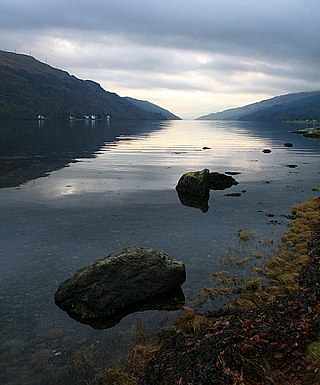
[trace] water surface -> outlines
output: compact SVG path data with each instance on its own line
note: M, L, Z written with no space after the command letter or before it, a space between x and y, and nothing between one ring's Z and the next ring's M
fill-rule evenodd
M200 287L217 285L210 273L225 270L247 279L250 275L252 266L259 266L275 247L279 237L285 230L292 205L318 194L313 190L320 187L320 143L291 133L292 126L273 123L188 121L154 122L59 122L31 122L0 122L0 256L1 260L0 281L1 317L0 384L40 384L44 381L39 372L47 374L46 383L68 383L66 369L78 351L85 352L96 360L95 352L99 352L103 365L121 358L131 341L140 337L142 329L154 332L174 319L175 313L163 311L140 312L127 316L118 325L106 330L97 330L72 320L54 304L53 295L59 283L70 276L79 268L95 260L129 245L147 246L161 249L171 257L185 261L188 277L183 287L187 306L196 307ZM239 184L227 190L211 192L208 213L182 205L175 191L175 185L184 172L208 168L213 172L240 172L235 177ZM254 252L260 256L244 266L231 264L229 256L238 257ZM238 235L239 229L247 229L255 234L248 243L240 242ZM70 382L91 375L73 368L76 373ZM220 306L224 298L212 302L210 306ZM225 196L232 192L241 192L239 197ZM294 145L290 148L283 146L287 141ZM261 151L267 148L272 151L268 155Z

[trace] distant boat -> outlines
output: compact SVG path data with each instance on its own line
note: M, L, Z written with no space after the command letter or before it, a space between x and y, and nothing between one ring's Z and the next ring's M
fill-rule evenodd
M43 120L44 118L44 116L39 114L38 117L37 115L38 120Z
M74 116L69 116L69 120L75 120L77 118Z
M84 116L86 120L90 119L90 116L84 115L86 116Z
M91 117L91 120L95 120L96 118L96 116L95 115L91 115L90 119Z

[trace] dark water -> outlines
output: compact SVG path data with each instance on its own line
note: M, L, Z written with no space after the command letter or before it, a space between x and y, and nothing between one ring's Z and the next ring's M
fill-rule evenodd
M1 309L0 384L37 384L74 383L80 379L92 378L96 366L104 367L111 362L120 363L130 343L145 337L145 332L152 333L173 320L177 313L162 311L139 312L128 316L111 329L97 330L72 320L54 304L53 295L59 283L71 275L79 268L107 254L130 245L138 245L159 248L172 257L185 261L188 277L183 287L187 307L199 306L198 296L201 287L218 285L211 277L211 273L223 270L246 279L252 274L252 267L261 265L266 257L272 254L279 238L285 230L292 205L318 194L315 190L320 187L320 142L290 133L296 127L271 123L187 121L157 122L76 122L0 122L0 303ZM225 191L212 191L207 214L181 204L174 188L179 178L185 171L204 169L220 172L240 172L235 177L239 184ZM248 242L239 241L239 229L246 229L255 234ZM234 263L235 258L243 258L249 255L253 256L247 264ZM225 298L214 300L209 306L219 307ZM242 192L240 197L224 196L232 192ZM267 148L273 151L267 155L261 151ZM293 147L284 147L285 142L293 143Z

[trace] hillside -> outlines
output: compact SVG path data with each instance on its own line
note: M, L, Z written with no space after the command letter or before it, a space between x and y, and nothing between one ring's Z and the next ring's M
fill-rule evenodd
M148 112L154 113L161 114L168 120L181 120L181 118L175 115L169 111L159 106L147 101L135 99L130 97L125 97L126 100L139 107Z
M278 96L242 107L230 109L221 112L213 113L199 117L198 120L230 120L253 121L282 120L307 119L320 119L320 91L315 91L311 92L306 92L294 93Z
M114 93L105 91L99 84L92 81L79 79L65 71L54 68L37 60L30 56L0 51L0 119L15 118L33 119L39 114L49 118L66 118L70 116L82 117L86 115L94 115L102 117L109 114L113 119L161 120L166 119L162 114L146 111Z

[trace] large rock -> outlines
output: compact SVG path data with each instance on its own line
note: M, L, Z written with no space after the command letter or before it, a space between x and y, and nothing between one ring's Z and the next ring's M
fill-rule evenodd
M183 263L172 259L162 252L154 249L134 246L126 248L117 253L113 253L106 257L97 261L92 264L77 271L73 277L61 283L55 294L55 303L70 315L79 320L86 320L110 317L117 317L118 313L127 314L129 309L157 297L166 295L180 287L186 278L185 267Z
M202 212L206 213L209 209L208 203L210 195L210 190L223 190L238 184L238 183L232 176L215 172L211 172L207 169L203 169L202 171L193 171L183 174L180 178L176 187L177 192L181 203L186 206L200 209Z
M201 171L196 171L188 172L182 175L178 182L176 188L177 192L183 195L189 195L193 196L209 198L210 193L209 180L209 169L204 169Z

